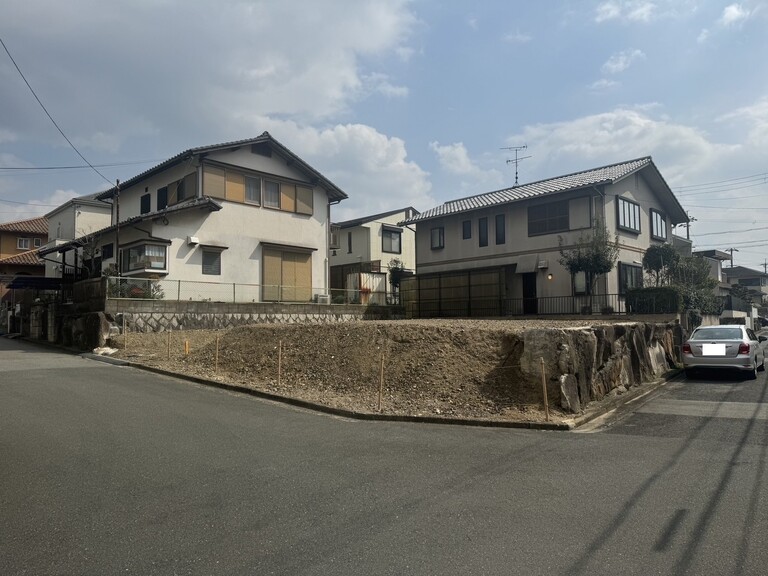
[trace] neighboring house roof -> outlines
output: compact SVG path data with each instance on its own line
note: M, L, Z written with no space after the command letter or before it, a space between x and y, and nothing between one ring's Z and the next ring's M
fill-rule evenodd
M301 169L313 176L322 186L328 190L329 198L333 201L340 201L349 197L344 192L282 144L265 131L259 137L255 138L193 148L186 150L148 170L120 184L121 189L127 188L174 165L184 162L195 156L203 155L222 150L257 144L267 144L273 147L280 153L285 156ZM97 195L97 199L102 200L114 197L118 189L114 187Z
M93 206L103 208L110 208L112 203L108 200L98 200L95 198L102 193L92 193L94 194L85 195L73 198L64 203L46 214L45 213L45 218L49 218L55 214L64 210L70 206L77 205Z
M359 226L363 224L371 222L397 214L405 212L407 218L411 218L414 216L419 214L419 211L409 206L409 207L397 209L386 212L335 223L333 224L341 229Z
M441 217L524 200L591 187L615 183L643 169L649 169L649 177L655 185L668 195L670 201L668 211L671 222L675 224L688 221L687 215L656 167L650 156L636 159L522 185L447 202L440 206L433 208L403 222L409 224Z
M120 222L119 227L122 228L148 220L155 219L161 219L170 214L195 208L207 209L211 211L216 211L221 210L222 206L218 203L210 198L206 197L195 198L183 203L160 210L139 215ZM70 241L53 246L45 247L37 250L37 254L42 256L56 252L66 252L75 248L79 248L86 244L89 238L114 231L118 226L114 224Z
M31 219L2 223L0 223L0 231L30 234L48 235L48 224L45 217L40 217Z
M0 259L0 265L13 265L36 266L45 266L39 259L37 255L37 250L30 250L18 254Z
M722 272L730 278L741 278L764 277L768 276L766 273L756 270L745 267L739 266L733 267L727 267L722 269Z
M730 255L726 252L718 250L703 250L701 251L694 251L692 255L699 256L724 261L730 260Z

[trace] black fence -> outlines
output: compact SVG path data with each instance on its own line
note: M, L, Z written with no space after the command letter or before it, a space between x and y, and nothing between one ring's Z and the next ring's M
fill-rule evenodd
M409 278L403 280L401 287L401 303L404 307L407 317L416 318L453 317L495 317L533 315L592 315L665 314L679 312L671 309L669 299L652 294L634 294L630 300L621 294L604 294L569 296L509 298L505 296L507 280L500 270L479 270ZM750 306L732 296L718 297L713 296L703 313L719 315L725 309L749 312Z

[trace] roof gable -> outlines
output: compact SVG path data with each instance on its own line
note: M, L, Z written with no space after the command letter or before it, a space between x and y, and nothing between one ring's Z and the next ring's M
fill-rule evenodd
M314 180L327 190L330 200L338 202L349 197L342 190L265 131L256 138L234 141L189 149L120 184L121 189L127 188L169 168L197 156L201 156L223 150L251 146L256 150L274 150L310 176ZM118 188L114 187L96 196L100 200L113 198L116 194Z

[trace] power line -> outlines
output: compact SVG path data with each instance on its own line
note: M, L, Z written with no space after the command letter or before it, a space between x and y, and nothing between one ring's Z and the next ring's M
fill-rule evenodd
M74 145L59 126L50 114L37 95L29 83L14 59L0 36L0 42L11 61L38 103L62 136L70 146L87 165L107 182L112 187L113 183L108 179L87 160Z
M7 203L22 205L33 206L43 206L47 207L50 206L55 207L60 206L60 204L56 204L56 205L37 203L25 202L14 201L1 198L0 197L0 202Z
M744 180L748 180L756 178L768 179L768 173L762 173L753 175L740 177L718 181L688 185L679 186L674 188L674 190L679 190L695 188L708 187L715 185Z
M11 171L23 171L66 170L83 169L95 167L111 167L146 164L155 163L162 161L162 159L151 159L153 160L132 161L104 164L82 165L58 166L29 166L25 167L17 166L0 166L0 171L6 170Z

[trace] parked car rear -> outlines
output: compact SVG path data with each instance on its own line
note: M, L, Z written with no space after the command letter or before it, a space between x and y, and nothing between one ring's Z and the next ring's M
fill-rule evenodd
M756 379L758 370L764 370L765 355L763 343L768 339L764 336L758 337L752 329L741 325L718 325L714 326L702 326L694 330L690 338L683 344L683 365L687 376L691 376L697 370L737 370L745 374L752 379Z

